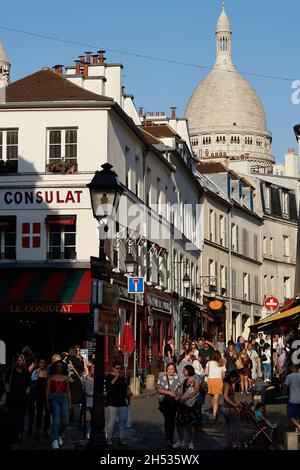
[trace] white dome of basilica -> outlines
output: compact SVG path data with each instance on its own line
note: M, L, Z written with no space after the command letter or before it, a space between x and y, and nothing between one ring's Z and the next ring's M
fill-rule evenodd
M232 61L231 43L232 35L231 26L223 5L222 12L218 21L216 31L216 46L217 50L215 66L205 79L201 82L192 95L187 105L185 115L188 120L193 150L199 158L213 158L221 156L233 159L247 158L251 161L258 161L264 166L270 166L274 161L271 149L271 134L268 130L263 106L254 89L236 69Z

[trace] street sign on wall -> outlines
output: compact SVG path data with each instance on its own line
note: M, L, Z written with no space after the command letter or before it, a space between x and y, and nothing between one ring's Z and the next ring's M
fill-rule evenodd
M139 293L144 293L144 278L142 277L128 277L128 293L136 294Z
M266 309L269 311L273 311L278 309L279 305L279 303L278 299L273 296L271 296L266 299L264 304Z

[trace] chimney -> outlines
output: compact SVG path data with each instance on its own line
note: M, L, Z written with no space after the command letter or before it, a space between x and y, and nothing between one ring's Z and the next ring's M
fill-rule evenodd
M156 116L159 116L161 114L158 112L156 112Z
M125 86L122 86L122 96L124 96L125 92Z
M138 110L138 112L139 116L143 116L143 107L139 107Z
M98 64L98 54L93 54L92 57L93 61L91 62L95 65L96 64Z
M153 112L148 113L151 115L149 116L153 116Z
M177 107L174 107L174 106L170 108L171 110L171 118L175 118L176 116L176 111Z
M62 75L62 69L63 65L57 64L59 65L54 65L53 68L57 74Z
M105 50L100 50L98 51L99 55L99 61L102 66L104 63L105 58L104 56Z
M161 112L161 116L165 116L165 112Z
M85 52L86 56L86 60L85 60L87 64L90 64L91 62L91 51L87 51L89 52Z
M80 75L81 71L81 62L80 60L76 60L75 63L76 75Z
M83 75L85 77L87 77L89 73L88 72L88 68L89 64L85 62L84 64Z
M82 64L84 64L85 60L85 56L83 55L79 55L81 56L78 56Z

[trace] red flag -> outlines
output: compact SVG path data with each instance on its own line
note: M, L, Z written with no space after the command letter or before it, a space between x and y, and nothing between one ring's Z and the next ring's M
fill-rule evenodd
M123 330L120 341L120 349L123 353L124 354L128 354L132 353L135 349L134 339L133 336L131 327L129 323L126 323Z

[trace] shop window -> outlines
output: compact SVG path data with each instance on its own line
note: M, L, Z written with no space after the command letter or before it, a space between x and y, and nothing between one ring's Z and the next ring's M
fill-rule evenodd
M76 220L75 216L61 218L59 217L51 219L49 217L46 219L46 223L48 226L48 251L47 258L50 260L75 260L77 255L76 252Z
M12 216L8 216L6 217L0 217L0 260L9 260L16 259L16 217Z

